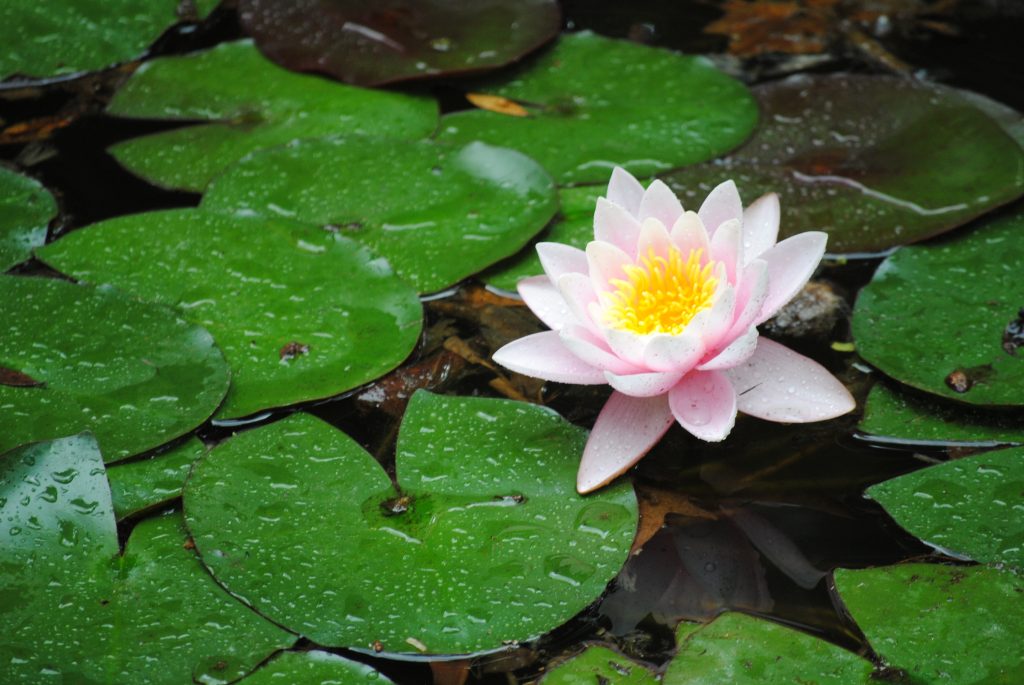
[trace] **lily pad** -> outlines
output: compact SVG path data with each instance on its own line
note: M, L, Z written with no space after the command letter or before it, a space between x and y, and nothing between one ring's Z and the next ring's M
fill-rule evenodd
M397 366L414 349L422 324L421 306L413 290L392 274L386 263L361 246L337 234L282 219L233 217L189 208L118 217L69 234L36 253L46 263L81 280L109 283L144 298L177 307L183 316L209 328L232 368L232 385L217 418L241 417L261 410L336 395L375 378Z
M6 684L52 682L99 683L143 683L224 682L241 677L276 650L290 646L296 639L231 598L210 578L192 552L184 547L185 536L179 514L144 520L133 530L123 554L119 554L117 532L101 456L92 437L80 435L21 448L0 457L0 506L5 540L0 549L0 633L4 656L0 663L0 680Z
M963 554L981 562L1011 564L1024 571L1024 447L988 452L935 465L884 482L868 489L866 494L880 503L899 524L915 536L928 543Z
M660 682L653 672L646 667L609 648L598 645L591 645L579 654L553 668L539 681L541 685L593 685L603 683L619 685L654 685Z
M57 205L53 197L39 182L0 166L0 273L31 256L32 249L43 244L47 235L48 224L57 213Z
M954 567L924 564L906 564L863 570L837 570L835 574L836 587L850 612L874 648L888 665L907 671L908 681L924 685L954 683L958 685L1016 685L1024 680L1024 652L1019 648L1024 641L1024 577L987 567Z
M1007 333L1014 328L1024 303L1024 282L1010 265L1024 264L1024 212L1019 211L990 221L970 232L937 244L905 247L882 262L871 282L860 291L853 314L852 330L860 356L889 376L916 388L962 402L980 405L1024 405L1024 353L1005 346Z
M411 398L397 439L397 491L384 471L354 440L309 415L297 414L269 426L242 433L216 447L197 463L183 493L186 517L201 557L220 583L280 625L290 627L322 646L380 647L386 652L467 653L499 648L508 641L534 638L571 618L600 595L627 557L637 522L636 499L629 484L620 484L584 498L574 491L574 476L586 434L549 410L515 401L437 396L420 391Z
M205 445L194 437L163 454L140 460L111 466L107 471L115 516L120 520L168 502L180 496L185 481L193 464L205 451Z
M358 88L284 70L262 57L249 40L222 44L204 52L153 60L141 66L114 97L106 111L116 116L211 123L184 127L118 143L109 150L118 161L134 173L160 186L199 191L218 173L252 151L283 144L296 139L342 134L369 134L405 139L423 138L431 133L437 124L437 103L428 98Z
M1024 151L1002 127L955 90L896 77L845 74L841 75L799 76L754 88L762 113L761 124L748 142L734 154L713 163L675 171L662 177L685 201L698 202L712 187L727 179L734 178L745 198L753 199L766 192L779 192L782 202L781 238L812 229L829 233L829 253L877 253L895 245L910 243L947 231L1024 194Z
M873 665L862 657L816 637L766 620L743 614L728 612L706 624L681 624L677 632L678 653L670 663L662 681L664 685L700 685L704 683L730 683L734 685L760 685L766 683L798 683L802 685L847 685L851 683L870 683Z
M707 60L629 42L606 38L587 32L564 35L553 48L508 76L481 84L477 90L511 99L527 107L528 117L516 117L483 110L458 112L443 116L438 139L460 142L478 140L521 150L541 163L560 183L606 183L613 167L619 165L639 177L710 159L742 143L758 121L756 104L745 86L715 69Z
M387 685L393 682L368 665L322 651L314 650L305 652L283 652L243 680L244 685L288 685L304 683L320 683L324 685L354 685L368 683Z
M365 244L387 259L397 273L422 292L438 291L515 252L547 224L559 206L552 180L534 161L515 151L477 143L458 146L427 141L410 142L352 137L298 141L292 145L249 156L213 182L202 203L204 209L247 215L284 216L321 225Z
M326 73L346 82L369 86L446 74L489 70L515 61L555 37L562 23L556 0L492 0L458 3L447 0L380 0L371 4L358 0L242 0L239 5L240 20L246 32L253 36L262 53L288 69Z
M897 391L879 382L869 392L864 408L864 415L857 427L871 440L887 442L902 442L910 444L955 444L960 443L994 445L1024 444L1024 431L1019 413L998 412L969 408L959 404Z
M208 14L217 4L217 0L194 0L196 16L179 15L182 4L177 0L49 0L44 2L2 2L0 8L0 81L16 74L32 78L60 76L95 70L130 60L138 56L168 28L184 19L196 20Z
M0 366L31 378L35 384L15 386L0 383L0 452L20 445L88 430L95 434L108 461L116 461L163 444L195 428L212 415L228 389L229 375L224 357L205 328L185 322L172 309L128 298L112 289L82 286L54 279L0 276L0 320L6 329L0 339Z

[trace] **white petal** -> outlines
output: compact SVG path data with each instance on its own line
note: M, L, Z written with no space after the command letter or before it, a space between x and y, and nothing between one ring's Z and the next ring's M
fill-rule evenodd
M638 217L640 205L644 192L643 186L631 174L620 167L615 167L612 172L607 192L607 199L622 207L635 217Z
M502 347L493 354L493 360L508 369L525 375L550 381L574 384L589 385L606 384L603 371L581 360L565 347L557 331L545 331L518 339Z
M725 372L732 380L738 396L739 411L767 420L786 423L801 423L829 419L847 413L855 408L855 401L843 385L818 363L766 338L761 338L752 357L746 362Z
M691 251L700 249L705 259L711 259L710 242L706 229L696 213L687 210L674 224L670 233L671 239L684 258L688 258Z
M636 254L637 260L644 257L648 257L651 251L657 256L667 259L669 255L670 249L673 245L667 229L658 219L648 218L643 222L639 238L636 244Z
M626 374L639 373L641 369L621 359L612 352L605 341L588 329L581 326L568 326L560 331L561 337L566 347L578 357L592 366L619 374Z
M748 263L775 245L777 239L780 221L780 208L778 196L774 193L768 193L758 199L745 209L743 213L743 242L744 258Z
M565 273L588 273L588 261L584 251L566 244L550 242L541 242L535 246L543 268L552 283L556 283L559 277Z
M740 335L754 323L763 307L768 291L767 263L759 259L751 262L743 269L737 290L737 296L732 327L726 335L727 338L734 338Z
M706 362L698 366L698 370L721 370L731 368L741 364L751 357L756 348L758 340L758 332L755 326L749 326L748 330L737 337L727 346Z
M680 335L652 334L644 349L644 365L654 371L680 371L685 373L694 367L706 353L701 338L696 334L685 331Z
M683 208L677 197L665 183L657 179L650 184L645 193L640 204L638 219L642 222L648 218L658 219L664 226L672 226L683 212Z
M742 222L743 214L742 203L735 183L731 180L727 180L716 187L710 192L698 211L698 215L702 220L709 235L713 237L719 226L732 218Z
M742 230L740 222L733 218L722 223L711 238L711 258L725 265L728 280L732 283L737 283L737 275L742 263Z
M598 416L585 448L577 475L577 489L582 495L604 486L629 469L647 453L661 438L673 423L673 418L665 395L648 398L633 398L614 391Z
M588 259L590 276L595 292L603 292L615 289L609 282L614 279L626 280L626 275L623 269L625 265L633 263L633 259L620 249L609 243L594 241L587 245L586 253Z
M616 328L602 327L601 332L613 352L619 357L638 367L642 367L644 363L644 350L648 341L646 337L629 331Z
M826 233L813 231L798 234L779 243L759 257L767 263L768 283L768 294L755 323L758 324L770 318L799 292L814 273L824 253L827 237Z
M590 279L587 275L575 273L568 273L563 275L558 279L556 286L573 317L579 322L595 331L599 330L591 318L589 311L591 305L598 301Z
M637 241L641 228L640 222L626 208L602 198L598 198L594 216L594 235L596 240L609 243L614 245L630 256L635 254Z
M521 279L517 285L518 292L532 312L546 325L553 330L558 330L567 325L579 323L578 319L574 316L561 293L548 277L543 275Z
M724 373L717 371L696 371L687 375L669 394L669 404L672 412L678 422L693 435L705 441L716 442L723 440L727 437L734 425L737 411L737 401L736 394L729 379Z
M735 296L735 289L727 283L720 286L711 307L699 312L690 323L686 330L700 337L706 350L715 349L731 327L734 318Z
M650 372L622 375L606 371L605 377L609 385L619 392L632 397L650 397L665 394L682 379L684 372Z

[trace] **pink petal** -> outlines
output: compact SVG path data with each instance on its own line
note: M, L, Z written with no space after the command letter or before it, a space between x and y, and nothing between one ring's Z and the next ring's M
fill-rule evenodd
M680 335L653 334L644 349L644 365L654 371L680 371L685 373L698 363L705 353L705 349L699 336L689 332L685 331Z
M621 375L606 371L605 377L609 385L619 392L632 397L651 397L664 394L679 382L685 372L680 371L660 372L650 372Z
M701 371L720 370L734 367L744 362L751 357L756 348L758 340L758 332L755 326L750 326L745 332L737 337L727 346L706 362L697 367Z
M544 331L515 340L496 351L492 357L495 362L515 372L529 376L555 382L586 385L606 384L603 371L585 362L572 353L564 344L556 331Z
M758 259L749 263L743 270L740 277L735 308L733 325L725 336L731 338L738 336L753 324L762 308L768 292L767 263L762 260Z
M732 384L727 376L719 371L696 371L689 374L669 392L669 406L677 421L688 431L700 439L711 442L717 442L726 438L734 425L737 411L737 398Z
M612 244L631 256L635 253L636 245L641 228L641 224L626 208L602 198L598 198L594 218L594 234L596 240Z
M556 283L559 277L565 273L588 273L588 262L584 251L566 244L550 242L541 242L535 246L543 268L552 283Z
M645 192L640 205L638 217L642 223L647 218L657 218L665 226L673 226L676 221L683 213L683 208L677 197L665 183L656 179L650 185Z
M577 491L584 495L607 484L629 469L647 453L661 438L672 424L673 418L665 395L648 398L633 398L614 391L598 416L585 448L577 476Z
M562 275L557 281L556 286L572 315L576 320L594 331L598 330L589 313L590 306L597 303L597 297L589 276L577 273L568 273Z
M573 314L559 290L546 275L541 275L522 279L517 283L517 290L528 307L545 325L554 330L558 330L567 325L580 323Z
M732 283L737 282L737 274L742 264L742 230L740 222L733 218L722 223L711 237L711 258L725 265L728 280Z
M641 369L621 359L611 351L605 341L588 329L582 326L567 326L561 330L561 338L566 347L574 354L587 363L603 370L621 374L630 374L640 372Z
M801 423L829 419L847 413L855 408L855 401L846 388L821 365L771 340L761 338L753 355L747 362L726 372L732 380L737 393L739 410L747 414L771 421L786 423Z
M814 273L824 253L827 236L824 232L809 231L795 235L777 244L759 257L767 263L768 283L768 294L755 323L758 324L770 318L800 291Z
M643 367L644 361L644 351L648 341L645 337L630 331L615 328L603 327L601 331L610 348L617 356L639 367Z
M607 191L607 199L622 207L634 217L638 217L640 205L644 192L643 186L631 174L620 167L615 167L612 172Z
M720 286L711 307L699 312L690 323L686 330L700 337L706 350L716 349L723 338L731 327L734 318L735 296L735 289L727 283Z
M637 259L648 256L651 251L657 256L667 259L671 248L673 244L666 228L660 221L649 217L643 222L640 234L635 247Z
M758 199L745 209L743 213L743 247L745 259L748 263L762 254L775 245L777 239L780 221L780 209L778 196L774 193L768 193Z
M711 252L708 234L703 224L695 212L685 211L673 226L670 235L673 242L684 258L688 258L691 252L695 250L701 250L705 260L710 259Z
M699 209L698 214L710 236L712 237L721 224L731 219L742 220L743 216L742 202L735 184L732 180L726 180L711 191Z
M590 276L595 292L604 292L615 288L609 282L614 279L626 280L626 275L622 266L633 263L633 259L620 249L609 243L598 241L593 241L587 245L586 254L588 259Z

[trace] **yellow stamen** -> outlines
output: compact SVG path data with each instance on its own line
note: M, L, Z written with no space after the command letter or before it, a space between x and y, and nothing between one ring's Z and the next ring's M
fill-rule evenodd
M715 262L709 261L702 266L701 261L703 249L691 250L685 261L677 248L671 246L668 259L656 255L652 248L638 263L623 266L627 279L611 279L610 284L616 289L603 295L605 322L612 327L641 334L658 333L679 334L699 312L711 306L718 279L713 276Z

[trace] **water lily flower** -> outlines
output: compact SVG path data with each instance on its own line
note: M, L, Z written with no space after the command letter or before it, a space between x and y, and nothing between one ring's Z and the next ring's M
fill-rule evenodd
M699 439L721 442L731 432L738 411L770 421L798 423L830 419L853 410L855 402L844 386L819 364L775 342L758 336L757 325L770 318L803 288L823 257L827 236L821 232L804 232L776 244L780 217L778 196L769 193L744 209L735 184L730 180L713 189L697 212L687 211L665 183L655 179L646 190L632 175L616 167L604 198L598 198L594 220L595 239L583 251L557 242L536 245L546 275L520 280L518 291L531 310L552 330L521 338L497 350L493 360L514 371L550 381L577 384L610 384L614 391L600 413L585 447L577 478L577 490L583 494L603 486L631 467L658 442L674 421Z

